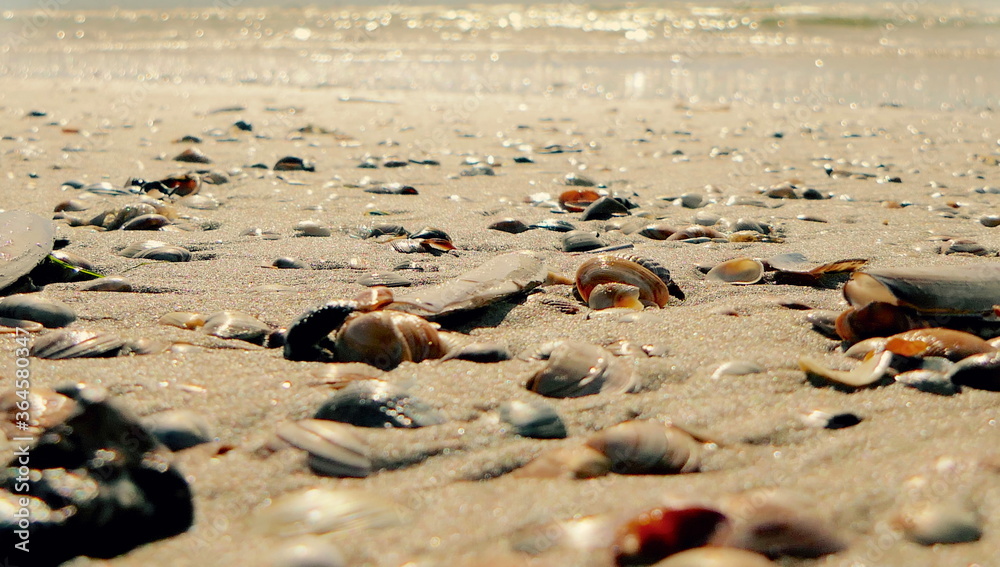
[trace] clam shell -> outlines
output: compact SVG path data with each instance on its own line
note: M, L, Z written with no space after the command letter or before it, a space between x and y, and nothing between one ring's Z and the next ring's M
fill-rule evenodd
M130 281L124 278L118 277L104 277L86 283L76 288L80 291L93 291L116 292L129 292L133 291L133 287Z
M207 316L201 330L206 334L225 339L236 339L264 346L273 330L270 326L245 313L234 311L222 311Z
M518 478L562 478L576 480L595 478L606 475L611 469L611 462L609 458L596 449L583 445L569 446L546 451L522 467L512 472L511 476Z
M37 294L19 294L6 297L0 300L0 317L11 319L18 319L37 322L48 328L64 327L76 320L77 316L69 306L59 301L47 298Z
M561 240L563 250L567 252L583 252L603 247L607 244L596 235L598 233L574 230L565 234Z
M783 273L806 274L817 276L825 274L852 272L867 263L867 259L847 259L824 263L810 262L803 253L787 253L768 258L767 263L770 269Z
M436 239L448 241L453 240L446 232L440 229L432 227L425 227L415 232L410 234L410 238L419 239Z
M698 225L695 225L678 231L668 237L666 240L671 241L677 241L701 238L706 238L710 239L717 238L725 238L724 234L712 228Z
M567 436L566 427L556 410L550 405L540 400L532 400L527 402L515 401L505 402L499 406L498 411L501 420L511 425L515 433L524 437L543 439L561 439Z
M449 360L453 359L470 361L480 363L490 363L499 362L511 359L511 354L508 348L504 344L489 342L474 342L455 347L450 347L448 352L441 360Z
M529 226L530 228L534 228L547 230L555 232L569 232L577 229L571 222L560 219L545 219Z
M587 260L580 265L576 273L576 288L583 300L588 301L592 290L598 285L606 283L623 283L638 287L641 301L662 307L666 305L670 296L670 292L666 283L655 273L641 263L630 258L608 255L600 255Z
M161 246L140 251L131 256L132 258L154 260L172 262L186 262L191 260L191 254L189 250L176 246Z
M158 230L172 222L166 217L158 214L145 214L136 217L123 224L121 230L129 231L144 230Z
M178 451L192 447L212 441L213 437L208 421L201 414L188 410L174 409L162 411L148 416L141 420L146 429L164 445L172 451Z
M763 276L764 272L764 266L760 261L749 258L737 258L719 264L712 268L706 275L706 280L725 283L742 284L753 284L759 282Z
M953 499L940 502L926 503L909 507L901 512L892 519L895 526L901 529L906 538L921 545L930 546L938 544L946 544L965 543L978 541L983 536L983 519L975 509L959 499Z
M395 504L369 492L320 488L314 488L282 496L256 514L256 525L260 532L282 536L309 534L325 534L337 532L348 532L378 528L389 528L403 523L402 511Z
M945 328L925 328L903 332L887 338L883 349L900 355L911 357L922 357L926 356L943 357L956 362L973 355L994 352L995 348L983 339L969 333Z
M134 258L137 254L147 250L168 246L165 242L149 240L147 241L137 242L127 246L119 251L119 255L129 258Z
M161 316L158 322L159 324L192 330L204 326L205 322L205 318L202 314L193 312L172 312Z
M640 290L637 286L621 283L611 282L597 285L592 290L588 299L588 304L590 308L597 310L612 308L625 308L629 309L642 310L644 306L640 300Z
M532 229L521 220L510 218L506 218L492 223L487 226L487 229L500 231L512 234L518 234Z
M394 272L374 272L361 277L357 283L367 287L374 287L378 286L385 287L407 287L412 285L412 282L406 278Z
M299 361L332 361L336 359L333 349L333 344L328 335L342 326L347 317L359 309L358 303L351 301L334 301L309 310L302 314L289 325L285 334L285 341L283 353L285 359Z
M173 158L173 161L192 163L208 164L212 163L212 160L200 150L196 148L188 148Z
M415 428L441 424L445 421L437 411L400 387L378 380L353 381L325 402L316 413L315 418L340 422L362 427L388 428L392 427Z
M843 289L844 296L850 305L857 308L876 302L911 308L924 313L978 314L991 312L1000 294L1000 263L987 263L961 266L950 266L946 269L935 267L873 269L854 273Z
M672 474L696 472L700 467L701 444L690 435L681 429L651 420L643 421L627 421L600 431L588 438L585 444L611 459L611 471L620 474Z
M51 359L86 358L115 357L124 344L124 340L114 335L100 332L78 330L59 330L37 337L31 349L31 355L38 358Z
M32 270L51 252L54 235L52 222L37 215L23 211L9 210L0 213L0 290L4 289Z
M363 362L384 370L390 370L403 362L419 362L424 360L441 358L447 350L435 326L418 316L396 311L378 311L367 313L357 313L348 318L336 334L335 349L337 360L343 362Z
M309 453L309 465L314 472L326 476L363 478L372 473L372 463L368 455L369 450L367 442L352 426L321 419L308 419L282 424L277 431L278 437L296 447Z
M548 357L547 364L527 381L526 388L543 396L560 398L585 396L604 392L609 393L627 393L635 391L639 385L630 365L618 359L603 347L577 341L563 341L554 347Z
M588 187L593 187L597 185L592 179L577 173L569 173L564 178L565 184L569 186Z
M586 221L591 220L606 220L615 216L628 215L629 213L628 207L623 204L614 198L605 196L600 198L588 205L581 215L580 220Z
M960 392L960 386L952 382L949 376L950 372L955 365L946 358L936 357L925 357L920 360L920 368L907 371L896 375L896 381L905 385L925 392L949 396Z
M273 171L307 171L311 172L315 171L315 167L312 163L295 156L285 156L277 161L273 167Z
M655 240L665 240L677 231L677 230L674 226L663 223L656 223L647 225L638 231L638 235Z
M290 257L279 257L272 262L272 266L279 269L310 269L310 266L304 262Z
M960 361L953 366L947 375L948 380L955 384L972 388L991 391L1000 391L1000 352L989 353L973 355Z
M717 547L697 547L672 555L657 563L654 567L772 567L776 565L764 556L756 553L740 549Z
M820 387L827 386L849 392L864 388L872 388L890 384L893 380L890 367L893 356L892 352L885 352L870 357L850 371L841 371L828 368L818 360L805 356L800 356L799 361L800 368L806 373L807 380L815 386Z
M313 220L305 220L297 223L293 228L299 236L316 237L327 237L332 235L332 230L320 222Z
M192 194L184 197L178 200L177 204L187 208L199 210L217 210L220 206L219 201L212 197L207 195Z

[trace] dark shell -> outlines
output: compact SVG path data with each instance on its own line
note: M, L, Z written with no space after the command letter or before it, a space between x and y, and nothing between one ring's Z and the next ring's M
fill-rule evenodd
M410 238L416 239L427 240L425 239L452 241L452 238L444 231L440 229L431 227L425 227L415 232L410 234Z
M142 419L142 423L155 438L172 451L178 451L213 441L213 435L206 419L201 414L188 410L166 410L148 416Z
M630 215L628 207L612 197L601 197L589 205L583 212L580 219L584 221L593 220L606 220L615 216Z
M110 291L127 292L132 291L132 283L126 279L115 276L104 278L100 278L84 284L77 288L81 291Z
M514 401L502 403L498 409L499 416L505 422L511 425L515 433L524 437L543 439L561 439L567 436L566 427L556 410L551 405L540 400L532 400L528 402Z
M588 187L592 187L596 186L596 182L589 178L580 174L570 173L565 176L564 180L566 185L571 186Z
M331 361L335 360L332 341L327 337L330 333L339 329L350 314L354 313L358 308L358 303L351 301L334 301L310 310L301 315L289 325L285 335L285 341L283 353L285 359L299 361Z
M196 148L189 148L173 158L174 161L190 163L195 163L208 164L212 163L212 160L200 150Z
M282 424L277 431L277 436L292 445L309 453L309 466L314 472L326 476L363 478L372 473L372 462L368 455L369 451L368 443L352 426L328 420L316 419L308 419Z
M273 267L281 269L310 269L310 266L304 262L293 258L285 257L281 257L274 260L272 264Z
M366 380L352 383L336 393L317 411L315 418L341 422L361 427L386 428L415 428L441 424L445 421L436 410L399 387L385 382L373 380Z
M64 327L75 321L77 316L69 306L59 301L47 298L37 294L19 294L6 297L0 300L0 317L38 322L48 328Z
M862 307L874 301L878 301L911 308L924 313L975 314L990 313L1000 297L1000 263L985 263L960 266L949 266L946 270L939 267L898 268L871 269L864 272L855 272L844 288L844 297L853 307Z
M511 218L507 218L492 223L487 226L487 229L500 231L512 234L519 234L528 230L531 228L523 222L519 220Z
M665 240L675 233L678 230L674 227L665 223L654 223L646 226L637 232L641 236L655 240Z
M576 227L571 223L567 221L559 219L545 219L529 226L530 228L534 228L547 230L555 232L570 232L576 230Z
M273 168L274 171L304 171L315 172L315 166L299 157L291 156L287 156L278 160L275 164Z
M86 358L95 358L114 357L125 344L123 340L117 336L99 332L76 330L59 330L39 336L35 340L31 350L31 355L38 358L51 359Z
M955 384L981 390L1000 391L1000 351L974 355L964 359L954 365L947 375L948 379Z
M567 233L562 239L562 243L563 249L567 252L582 252L601 248L607 245L604 241L599 238L595 233L583 231L572 231Z

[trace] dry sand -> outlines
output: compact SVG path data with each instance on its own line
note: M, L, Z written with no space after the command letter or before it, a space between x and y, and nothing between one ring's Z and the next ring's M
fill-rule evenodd
M478 95L246 85L135 88L125 83L6 78L3 89L3 160L2 207L50 215L55 203L82 193L59 188L68 179L119 185L131 176L155 179L191 168L168 159L188 146L171 141L247 120L261 137L233 131L234 143L207 138L200 146L219 171L238 170L227 185L202 187L223 204L216 211L185 211L221 225L206 232L101 232L59 224L58 234L71 240L67 249L92 261L106 274L122 274L138 288L136 293L78 292L75 284L50 285L41 293L70 304L80 317L73 327L219 346L222 342L155 324L168 311L240 310L280 327L318 302L355 296L361 275L412 260L437 270L408 274L416 287L445 281L503 252L534 249L554 271L572 274L584 258L559 251L559 234L535 229L515 236L485 229L492 220L511 216L530 223L554 214L523 202L530 193L560 193L565 174L578 171L633 197L649 215L683 227L696 212L656 198L720 189L704 212L771 223L782 235L782 243L708 244L663 243L605 228L608 221L579 222L575 213L561 217L668 267L687 295L686 301L647 311L636 322L562 312L542 300L552 296L574 301L571 286L551 286L462 328L477 339L503 342L516 354L546 341L569 338L603 344L624 340L668 346L668 356L633 361L642 382L641 393L551 400L569 427L570 441L533 441L502 432L494 416L498 403L534 398L523 385L540 363L515 360L489 365L461 361L404 363L383 378L404 386L447 416L447 424L416 430L371 432L372 447L391 459L450 449L417 463L359 479L321 478L306 469L303 452L289 449L264 458L253 453L283 421L310 417L333 390L321 382L325 364L285 361L279 351L238 344L190 353L93 360L32 361L35 387L82 381L107 387L120 404L140 415L177 407L205 415L220 443L235 448L219 456L203 446L176 455L196 494L197 524L183 535L142 547L108 565L264 565L283 538L255 528L254 517L276 497L310 486L374 491L406 509L400 526L330 534L327 539L343 551L349 565L395 566L425 557L438 566L509 551L508 535L526 525L590 514L627 515L678 498L708 499L759 487L777 487L804 494L810 510L827 517L850 542L849 550L822 560L782 560L784 565L1000 565L1000 475L981 463L997 460L999 394L968 389L955 397L936 396L899 385L847 394L808 385L796 359L836 352L838 344L812 331L802 312L778 305L790 299L822 310L843 308L840 290L769 284L740 287L707 283L695 267L739 256L762 257L798 251L817 261L861 257L872 266L952 266L996 262L996 258L937 254L928 238L942 234L971 238L993 251L1000 249L1000 228L985 228L977 218L996 213L1000 195L973 193L971 188L1000 185L1000 169L972 157L999 153L1000 119L992 110L700 103L678 106L663 99L613 100L485 93ZM630 418L662 418L713 434L722 444L708 453L700 473L672 476L609 476L587 481L493 478L542 452ZM903 540L886 526L909 477L942 469L941 494L969 497L984 517L984 537L977 543L925 547ZM459 249L455 256L403 256L384 243L348 237L351 228L382 221L446 229ZM197 260L183 264L142 263L115 255L120 247L149 237L194 248ZM821 407L854 412L864 421L843 431L807 428L798 415ZM791 179L836 196L824 201L763 199L756 189ZM355 168L364 154L437 159L442 165L368 170ZM373 195L343 186L365 177L417 186L418 196ZM608 554L557 549L540 558L545 565L608 565ZM270 164L286 154L315 160L316 172L274 173L246 167L256 162ZM902 177L902 184L828 178L822 168L828 158L841 168ZM491 155L503 163L494 177L459 177L464 157ZM280 255L344 265L327 271L266 269ZM289 139L288 133L307 124L339 129L361 144L346 148L328 134ZM733 360L757 362L765 372L712 379L718 365ZM294 237L292 225L315 218L337 229L329 238ZM723 205L733 195L762 199L773 208ZM519 142L533 146L534 164L514 164ZM276 241L240 235L251 226L278 231ZM582 148L582 153L538 154L549 143ZM116 121L108 101L126 104L128 120ZM955 219L928 209L955 202ZM339 102L340 95L398 103ZM65 134L54 122L88 131L91 135ZM237 113L210 113L232 104L246 107ZM801 213L823 217L827 223L796 220ZM4 375L12 368L12 356L0 357ZM885 208L886 200L912 203L904 208ZM35 109L51 113L43 119L24 116ZM266 109L294 105L295 114ZM731 150L713 158L712 148Z

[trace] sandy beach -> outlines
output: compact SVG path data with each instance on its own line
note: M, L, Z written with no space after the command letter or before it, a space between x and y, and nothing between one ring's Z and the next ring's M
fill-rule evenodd
M846 367L841 344L812 330L808 313L846 308L840 288L764 282L740 286L706 281L703 268L737 257L765 259L795 251L818 263L860 257L869 268L996 264L1000 232L980 219L1000 213L1000 124L996 69L1000 37L995 16L968 16L980 26L930 28L896 19L894 36L878 14L871 25L768 24L770 15L736 13L731 34L623 39L625 30L499 28L494 6L462 27L463 13L421 11L421 26L398 26L363 36L319 37L344 20L337 9L200 18L179 11L157 28L149 17L90 13L78 26L93 46L73 52L73 14L52 15L33 42L9 46L0 62L0 208L52 217L57 203L76 198L89 206L79 217L138 201L136 195L108 196L66 186L66 181L122 187L129 178L156 180L198 169L224 174L228 183L200 185L217 209L175 208L209 231L105 231L56 219L56 236L103 274L125 277L134 292L80 292L81 283L53 283L38 293L71 306L77 328L204 347L145 356L31 361L34 388L84 382L106 388L116 403L141 417L172 409L191 410L207 420L213 441L172 455L193 490L196 521L190 530L109 560L75 559L70 565L275 565L271 554L302 538L267 525L267 509L282 497L307 488L363 490L399 507L397 520L377 526L358 525L314 536L340 550L347 565L614 565L612 550L561 543L534 556L518 550L527 533L549 534L544 525L594 515L615 526L645 510L678 502L709 503L754 489L781 489L802 498L802 511L821 517L847 545L843 551L815 559L780 557L779 565L1000 565L1000 394L971 388L943 397L898 384L848 393L810 385L798 363L803 354ZM430 360L381 370L350 367L404 388L442 414L445 423L416 429L364 429L377 469L366 478L330 478L309 471L304 450L265 450L280 424L310 417L336 392L330 363L288 361L281 351L157 324L166 312L242 311L278 329L320 303L357 296L361 277L412 262L421 270L394 271L418 288L445 282L504 253L530 249L554 272L571 276L590 255L563 252L560 233L539 229L512 234L486 228L504 217L532 224L555 216L667 268L687 298L631 314L592 311L566 284L548 285L463 318L452 330L506 346L516 358L498 363ZM671 422L709 438L699 472L674 475L608 475L586 480L521 478L506 474L546 451L579 443L595 432L634 418ZM562 338L609 346L620 341L659 347L666 355L618 357L636 374L639 391L558 399L529 392L524 383L546 363L515 356ZM962 502L979 520L983 536L976 542L925 546L907 540L891 520L912 494L929 502ZM717 215L724 235L740 218L767 224L774 232L764 242L679 242L651 240L629 229L655 222L690 227L697 216ZM586 221L543 204L565 191L567 174L581 175L638 205L628 216ZM496 416L500 403L544 399L566 423L566 440L538 440L515 435ZM358 239L359 229L380 223L444 229L457 249L442 255L398 253L386 238ZM154 239L191 250L190 262L154 262L122 257L122 247ZM836 430L806 426L801 417L816 410L854 413L861 423ZM821 200L768 198L761 192L785 182L830 196ZM985 249L982 255L940 252L941 236L970 239ZM264 170L286 155L314 162L314 172ZM292 227L309 219L332 229L329 237L300 237ZM719 365L733 361L756 364L759 372L718 376ZM171 159L190 147L200 149L213 163L192 165ZM417 195L372 195L364 186L414 186ZM272 35L241 45L238 30L243 22ZM279 257L296 258L314 269L273 269ZM826 167L871 174L871 179L831 178ZM476 163L492 163L493 175L462 175ZM592 22L620 21L612 9L599 9ZM703 207L679 206L683 194L701 195ZM439 162L380 168L387 159ZM7 389L14 354L0 356ZM568 11L586 21L588 9L573 5ZM5 20L16 35L20 15ZM254 227L273 237L246 235Z

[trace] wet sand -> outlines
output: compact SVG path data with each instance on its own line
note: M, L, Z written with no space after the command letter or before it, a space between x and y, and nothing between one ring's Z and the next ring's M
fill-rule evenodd
M1000 477L997 472L999 394L969 389L947 398L896 385L848 394L808 385L796 360L804 354L836 360L837 343L811 330L803 312L781 306L790 301L837 311L845 305L839 290L768 283L743 287L707 283L696 267L742 256L762 258L797 251L816 261L866 257L872 267L954 266L996 262L1000 230L980 225L979 217L996 213L1000 195L972 191L1000 184L1000 169L975 157L1000 154L1000 117L984 105L958 108L802 103L707 102L494 92L464 93L270 85L127 83L89 78L6 78L2 100L3 206L50 216L56 203L83 193L59 187L65 181L123 183L129 176L156 179L193 169L169 159L190 145L172 142L186 134L205 137L199 146L232 181L201 189L221 202L219 210L182 212L219 223L219 229L201 232L103 232L57 224L71 251L93 261L102 273L127 277L136 293L78 292L76 284L52 284L41 293L71 305L80 317L74 327L220 347L189 353L88 360L31 360L35 387L81 380L103 386L138 416L179 407L205 416L219 443L175 455L196 494L197 522L190 531L107 562L76 560L79 565L260 565L289 538L257 527L258 513L279 496L310 486L374 491L403 508L401 525L325 535L353 565L490 564L489 556L511 557L511 534L525 526L595 513L622 517L679 499L707 500L755 488L781 488L805 495L811 510L828 518L851 545L844 552L819 560L782 559L782 565L993 565L1000 553ZM570 429L568 441L531 441L501 430L494 411L501 402L536 398L523 384L542 363L516 360L488 365L462 361L405 363L381 378L405 387L445 415L447 424L414 430L371 431L370 444L385 461L419 461L361 479L322 478L307 470L303 451L285 450L263 458L258 450L284 421L311 417L334 390L322 381L329 364L285 361L280 352L157 325L157 318L170 311L242 310L278 327L320 302L355 296L360 276L414 260L428 270L406 274L416 287L442 282L507 251L535 250L554 271L572 274L585 257L559 251L559 234L536 229L515 235L485 229L492 221L509 216L530 223L556 215L524 200L541 191L557 196L567 173L585 174L615 191L629 193L649 217L686 227L698 211L765 222L775 227L783 242L694 244L654 241L569 214L561 217L667 267L688 297L630 322L596 315L575 299L570 285L547 286L520 301L487 311L461 328L477 340L502 342L515 353L564 337L606 345L621 340L667 346L667 357L630 360L643 384L639 393L550 400ZM521 479L502 475L545 450L580 440L589 433L632 418L670 420L718 439L699 473L671 476L610 476L585 481ZM927 491L931 500L959 495L972 501L984 518L981 541L928 548L906 541L887 525L910 477L920 474L943 480ZM459 248L454 256L402 255L383 242L351 238L354 228L379 222L443 228ZM147 238L183 245L196 254L189 263L145 263L118 256L117 249ZM841 431L805 427L798 416L816 409L851 411L864 421ZM609 565L608 553L556 548L535 560L544 565ZM823 201L765 199L758 190L788 180L835 196ZM935 234L973 239L993 253L987 257L938 254L931 239ZM365 178L414 185L420 195L374 195L347 186ZM365 155L438 160L441 166L357 169ZM289 155L315 161L316 172L275 172L248 167ZM899 177L903 183L829 178L825 166ZM731 360L756 362L764 372L712 378L717 366ZM497 158L496 176L460 176L469 157ZM267 267L281 255L334 267L326 270L276 270ZM331 237L295 237L292 226L310 218L333 227ZM694 211L661 199L696 192L715 202ZM275 230L281 237L271 240L240 235L249 227ZM309 123L347 135L294 134ZM767 207L724 204L732 195L762 201ZM555 143L581 152L543 155L539 150ZM580 304L580 312L567 315L552 304L562 300ZM254 124L253 134L230 128L238 119ZM130 197L95 197L93 201L128 202ZM531 155L535 164L516 164L518 155ZM823 218L826 223L798 220L804 214ZM910 205L887 209L886 200ZM12 356L0 362L6 376Z

